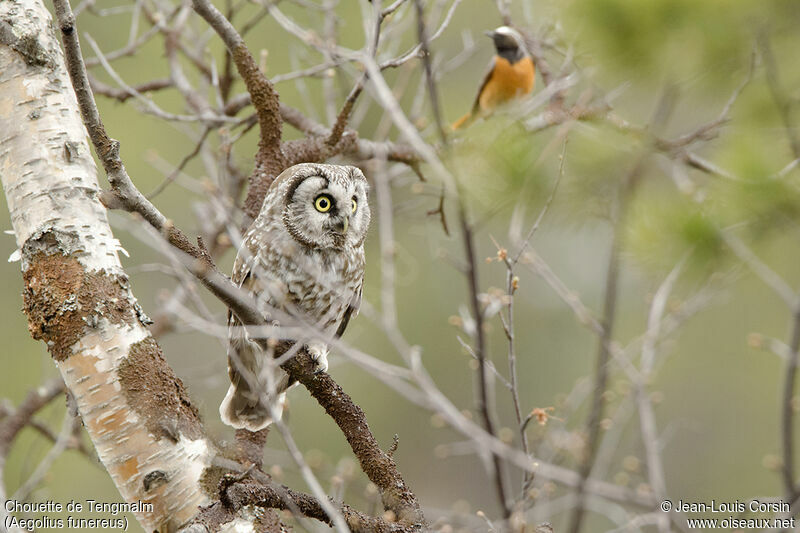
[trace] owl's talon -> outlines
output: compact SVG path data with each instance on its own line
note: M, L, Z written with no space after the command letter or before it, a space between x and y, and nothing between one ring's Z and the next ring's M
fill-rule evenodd
M328 356L328 350L326 345L322 343L318 343L309 343L306 347L309 354L314 363L315 367L313 372L315 375L326 371L328 367L327 354Z
M312 354L312 360L315 366L313 373L316 375L326 372L328 368L327 354L322 354L318 357L314 357Z

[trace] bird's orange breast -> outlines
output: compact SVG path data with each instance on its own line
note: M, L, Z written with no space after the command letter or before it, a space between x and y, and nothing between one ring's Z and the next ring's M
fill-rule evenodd
M529 94L533 90L535 75L535 69L531 57L526 57L512 64L503 57L497 56L489 79L479 97L480 108L484 111L491 111L496 107L518 97Z

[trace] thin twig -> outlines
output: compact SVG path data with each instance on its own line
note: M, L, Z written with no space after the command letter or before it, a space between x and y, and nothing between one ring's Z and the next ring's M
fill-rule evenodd
M188 163L200 152L206 139L211 131L211 128L205 128L200 138L191 152L185 156L174 170L155 188L146 196L148 200L152 200L158 195L165 190L167 186L171 184L175 179L183 170Z
M466 259L466 272L470 310L475 322L474 352L479 364L478 373L478 385L477 408L487 432L494 437L498 434L492 413L490 385L484 318L479 299L480 284L478 279L477 260L472 226L469 222L463 195L457 191L458 212L463 246ZM429 39L426 30L421 0L415 0L418 28L419 48L424 66L427 88L437 127L437 134L446 152L448 148L448 141L441 114L435 80L430 63ZM507 494L507 483L503 462L497 454L491 453L494 484L500 506L506 519L511 516L511 506Z
M662 501L666 498L666 484L664 471L659 448L659 442L652 402L646 388L647 383L653 371L656 346L664 316L667 300L672 289L682 271L688 255L685 255L671 271L655 293L648 318L647 329L642 345L641 366L641 375L639 380L634 383L635 391L635 398L638 408L640 427L644 449L649 483L657 500ZM664 513L660 513L657 522L659 529L662 533L669 533L669 519Z
M109 85L105 84L90 76L91 87L94 93L114 99L120 102L124 102L135 95L133 93L121 88L115 88ZM168 88L172 86L171 79L158 79L136 85L132 87L136 93L143 94L141 93L154 92Z
M560 157L558 173L550 195L541 210L535 222L526 236L516 255L513 259L509 259L507 252L503 254L503 260L507 268L506 291L508 296L507 311L507 318L503 321L504 329L508 342L508 356L510 387L513 402L514 410L523 450L526 454L530 453L526 427L530 417L523 422L519 394L517 377L514 322L514 297L517 289L518 279L514 273L514 268L531 240L548 210L554 198L564 173L567 138L565 136ZM533 482L534 476L532 472L525 472L522 481L522 493ZM525 498L523 493L520 498Z
M568 139L565 135L562 145L562 150L559 159L559 168L555 182L547 199L537 218L519 248L518 252L510 262L512 268L518 263L525 250L539 227L544 217L547 213L555 197L564 174L564 170L566 150Z
M640 159L620 186L616 201L612 241L610 245L604 293L603 314L595 364L593 393L590 402L590 411L586 424L586 441L583 455L579 469L582 481L576 492L577 502L570 519L568 529L569 533L579 533L585 512L584 501L584 485L591 473L601 437L601 425L605 404L605 394L609 372L608 365L611 353L609 347L611 342L616 316L618 294L617 290L619 279L620 256L623 244L623 234L625 230L625 217L628 204L642 169L642 160Z
M257 167L252 177L245 205L245 211L250 218L254 219L258 212L271 182L286 166L281 147L282 125L279 98L273 85L260 69L241 36L233 26L209 0L192 0L192 4L196 12L202 16L220 37L230 53L237 69L246 86L259 119L260 132L258 153L256 157Z
M800 295L796 294L782 279L758 259L745 253L748 260L747 264L766 282L786 301L791 310L791 323L789 335L788 354L785 365L783 390L781 405L781 436L783 460L782 475L787 501L794 501L800 493L800 487L795 480L794 435L794 418L795 410L793 404L796 378L800 354ZM798 138L792 117L792 101L786 97L781 86L779 74L767 35L762 33L759 40L766 68L768 84L783 123L786 136L795 159L800 159L800 138ZM747 250L742 243L737 243L737 248Z

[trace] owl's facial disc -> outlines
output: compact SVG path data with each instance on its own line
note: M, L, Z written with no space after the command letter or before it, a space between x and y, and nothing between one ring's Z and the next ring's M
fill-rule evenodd
M303 179L292 192L282 215L287 228L294 237L308 246L339 249L349 246L358 246L363 243L369 223L369 208L367 200L367 183L363 178L350 180L334 179L323 176L313 175Z

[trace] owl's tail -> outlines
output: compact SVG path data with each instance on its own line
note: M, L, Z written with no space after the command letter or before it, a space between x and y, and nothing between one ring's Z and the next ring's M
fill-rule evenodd
M219 410L222 421L226 424L237 429L246 429L253 432L261 430L273 423L269 406L261 402L260 395L255 395L246 387L241 387L232 384L220 406ZM277 395L274 408L278 413L277 419L280 420L285 404L286 393L282 392Z

